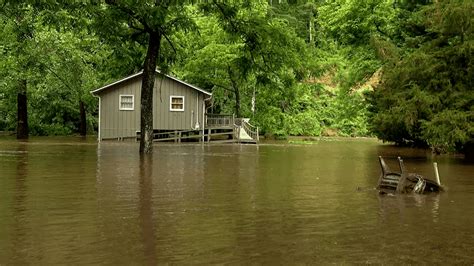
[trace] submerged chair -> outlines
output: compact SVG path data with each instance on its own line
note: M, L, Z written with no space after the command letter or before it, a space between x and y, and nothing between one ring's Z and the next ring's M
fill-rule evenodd
M399 156L398 158L400 173L395 172L390 169L381 156L379 156L379 160L382 171L382 173L379 179L377 188L382 194L389 193L408 193L412 192L422 194L428 192L437 192L444 190L438 182L427 179L420 175L415 173L407 173L402 159Z
M403 178L403 168L404 170L403 162L400 157L398 157L400 169L400 173L395 172L391 170L389 166L385 163L384 159L380 156L379 155L379 160L382 171L382 173L379 179L377 190L378 188L381 192L390 193L396 192L401 189L399 188L400 182Z

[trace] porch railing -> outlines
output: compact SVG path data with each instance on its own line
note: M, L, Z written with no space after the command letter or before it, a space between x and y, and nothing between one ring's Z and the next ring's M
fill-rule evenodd
M251 125L248 118L237 118L233 115L223 114L206 114L206 128L233 128L235 133L235 138L240 140L240 131L244 129L248 136L254 140L254 141L259 142L259 131L258 127Z
M234 115L220 114L206 114L206 126L207 128L220 127L233 127L235 123L235 119Z
M252 139L258 142L259 140L259 130L257 126L254 126L249 123L249 119L241 119L241 126L247 133Z

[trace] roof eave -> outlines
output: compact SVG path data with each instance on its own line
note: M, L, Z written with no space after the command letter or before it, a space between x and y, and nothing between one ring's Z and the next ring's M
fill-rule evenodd
M96 95L102 91L117 84L121 83L127 80L131 79L140 75L143 73L143 69L142 71L126 77L122 79L109 84L90 92L94 95ZM212 96L212 93L206 91L190 84L175 77L165 74L163 75L182 84L183 84L209 96ZM161 74L161 72L157 70L155 72Z
M123 82L130 79L140 75L144 72L142 71L139 72L134 74L126 77L122 79L111 83L95 90L91 91L92 94L96 94L110 87Z

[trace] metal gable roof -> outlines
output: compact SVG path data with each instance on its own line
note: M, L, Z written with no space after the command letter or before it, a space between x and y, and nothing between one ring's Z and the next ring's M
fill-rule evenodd
M122 79L109 84L95 90L91 91L92 94L96 94L100 92L117 84L119 84L123 82L143 74L143 70L139 72L134 74L126 77ZM164 74L164 76L165 76L180 83L196 90L210 96L213 94L209 92L190 84L170 75ZM160 71L156 70L156 73L161 73Z

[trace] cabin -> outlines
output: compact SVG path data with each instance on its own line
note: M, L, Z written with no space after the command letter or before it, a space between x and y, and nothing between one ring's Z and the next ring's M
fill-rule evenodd
M210 104L212 93L185 82L173 76L161 74L158 70L155 79L153 98L153 124L155 141L167 141L172 140L179 142L184 139L194 139L198 141L220 140L224 136L225 140L231 142L256 142L258 138L258 129L248 123L248 119L236 118L232 115L207 114L206 111ZM136 139L140 137L140 106L142 75L142 71L92 91L93 95L99 98L99 113L98 140L119 139Z

